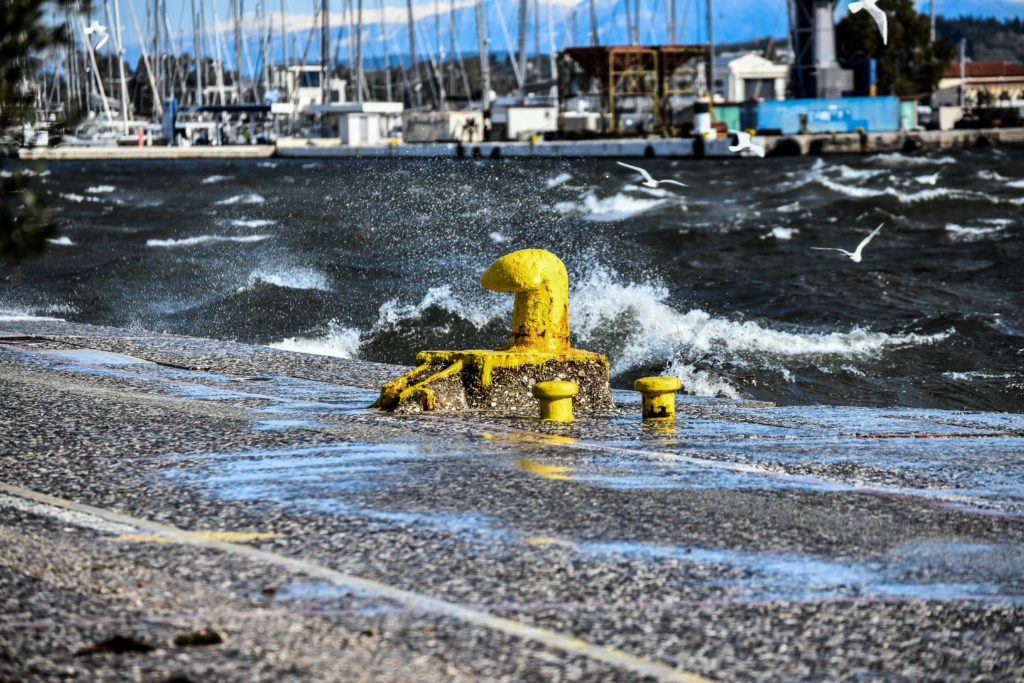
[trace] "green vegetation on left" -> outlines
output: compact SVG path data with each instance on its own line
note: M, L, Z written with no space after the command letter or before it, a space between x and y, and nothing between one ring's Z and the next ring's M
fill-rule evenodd
M36 96L34 92L35 72L38 60L45 51L61 44L65 39L63 26L48 24L45 17L55 10L61 11L72 3L68 0L4 0L0 6L0 166L6 165L12 147L20 132L20 126L35 119ZM46 247L46 239L56 234L57 226L40 193L34 186L31 175L17 169L0 177L0 258L15 266L27 257L40 253Z

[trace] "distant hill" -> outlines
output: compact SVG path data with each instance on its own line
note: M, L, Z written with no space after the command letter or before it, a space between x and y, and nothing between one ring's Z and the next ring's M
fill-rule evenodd
M938 17L936 21L936 35L947 37L958 45L962 37L967 39L967 58L974 60L1008 60L1024 64L1024 20L1018 18L1002 20L967 16L956 18Z

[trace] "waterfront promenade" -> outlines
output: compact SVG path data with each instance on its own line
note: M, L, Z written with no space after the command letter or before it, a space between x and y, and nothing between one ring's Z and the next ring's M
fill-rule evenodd
M393 416L368 410L380 383L401 373L398 367L290 353L262 347L46 321L0 320L0 678L4 680L620 680L1009 680L1024 669L1024 418L1012 414L828 407L778 407L739 400L682 399L676 425L645 426L633 392L616 391L616 409L566 426L474 414Z

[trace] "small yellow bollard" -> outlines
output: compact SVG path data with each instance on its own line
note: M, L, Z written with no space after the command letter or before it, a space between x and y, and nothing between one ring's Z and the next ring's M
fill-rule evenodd
M656 376L637 379L634 384L634 389L643 395L643 419L647 420L674 419L675 415L675 394L682 386L680 379L674 376Z
M540 415L543 420L559 422L573 422L573 416L572 397L578 393L579 389L577 383L568 381L548 381L535 383L532 394L540 401Z

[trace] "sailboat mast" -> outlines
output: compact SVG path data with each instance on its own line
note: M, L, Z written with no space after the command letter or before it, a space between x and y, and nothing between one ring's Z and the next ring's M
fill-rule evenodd
M114 24L113 28L115 45L118 60L121 96L121 107L125 133L128 133L128 105L129 99L124 60L125 49L124 51L119 5L119 0L113 0Z
M355 61L356 85L356 100L359 104L363 102L364 79L363 68L362 38L363 16L363 0L357 0L357 12L355 40Z
M383 53L383 65L385 73L386 97L388 101L393 101L392 80L389 61L389 42L386 17L385 16L384 0L379 0L380 16L380 28L382 37Z
M519 0L518 41L518 53L519 69L522 79L518 93L518 98L521 104L525 97L525 85L527 81L526 62L526 44L528 24L528 0Z
M476 0L476 19L480 69L482 82L481 99L481 111L487 111L490 105L489 96L491 87L490 78L489 50L486 17L485 0Z
M412 76L412 84L413 92L410 96L410 105L418 107L421 103L420 90L421 79L417 61L416 42L416 27L414 14L412 0L407 0L407 15L409 39L409 48L410 68Z
M590 19L591 31L591 46L599 46L598 28L596 12L595 0L589 0Z
M322 100L324 104L330 104L330 53L329 4L328 0L321 0L321 36L320 40L321 54L321 78Z

